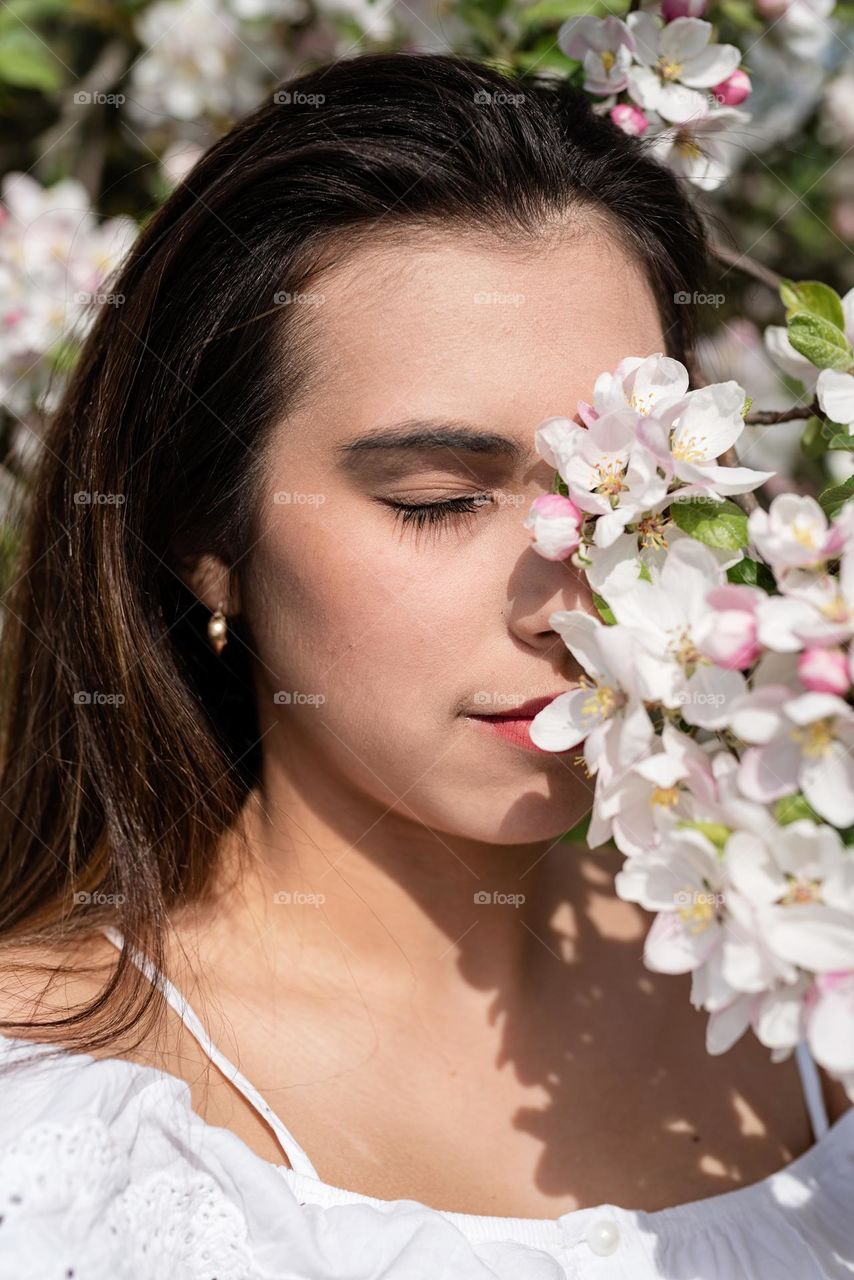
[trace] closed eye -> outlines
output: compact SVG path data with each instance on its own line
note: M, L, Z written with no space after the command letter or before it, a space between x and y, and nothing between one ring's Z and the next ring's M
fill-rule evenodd
M431 503L406 503L385 499L380 500L394 511L396 520L401 521L403 525L412 525L417 529L427 526L440 527L451 522L458 516L472 514L483 506L492 504L492 495L486 493L447 499Z

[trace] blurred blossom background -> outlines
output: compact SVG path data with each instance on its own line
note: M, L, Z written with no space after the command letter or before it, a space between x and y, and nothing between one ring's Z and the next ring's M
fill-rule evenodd
M0 7L0 107L3 117L0 195L0 572L4 588L15 571L15 500L26 485L80 344L99 306L122 306L109 281L141 226L207 147L286 78L335 59L377 50L445 51L471 55L505 70L567 78L585 88L583 60L569 57L558 34L580 15L625 17L631 9L701 18L713 24L715 42L737 45L752 90L741 106L748 120L715 136L715 180L696 181L675 149L662 157L693 183L718 247L707 301L701 301L700 373L707 382L735 378L753 398L753 410L781 410L804 405L803 419L746 428L738 449L744 463L779 473L769 488L813 493L852 474L851 447L814 448L808 423L813 388L780 353L773 332L786 324L777 277L822 280L844 295L854 284L854 0L665 0L637 5L585 0L149 0L5 0ZM636 131L638 111L623 105L622 127ZM597 109L612 110L611 101L600 94Z

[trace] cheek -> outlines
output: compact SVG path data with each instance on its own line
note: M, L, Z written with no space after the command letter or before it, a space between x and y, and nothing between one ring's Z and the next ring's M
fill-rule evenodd
M476 555L451 533L413 532L395 527L391 517L372 515L359 525L335 522L322 512L291 512L268 527L255 551L245 607L251 619L261 685L266 696L281 688L324 694L324 714L339 723L361 719L369 711L375 722L406 724L410 716L447 723L466 671L459 664L473 652L472 645L499 597L483 576L490 559L483 551Z

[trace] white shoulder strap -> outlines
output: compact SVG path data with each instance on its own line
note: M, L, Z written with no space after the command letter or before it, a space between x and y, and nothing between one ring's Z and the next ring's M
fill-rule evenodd
M178 989L149 959L129 945L128 952L132 960L151 982L156 985L209 1058L259 1114L263 1117L275 1134L292 1168L296 1172L319 1180L319 1176L307 1154L257 1090L231 1061L214 1045L201 1021ZM124 946L123 934L111 926L105 926L102 931L109 941L121 951Z
M820 1140L829 1129L829 1119L823 1095L817 1066L811 1054L807 1040L802 1040L796 1045L795 1052L803 1090L816 1143Z

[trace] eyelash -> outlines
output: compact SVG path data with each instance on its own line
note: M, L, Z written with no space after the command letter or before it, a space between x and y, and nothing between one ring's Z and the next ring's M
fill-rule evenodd
M437 528L452 521L457 515L473 514L483 506L491 504L492 494L484 493L443 500L439 502L424 504L399 503L388 500L387 505L394 511L396 520L400 520L404 526L414 525L417 530L426 526Z

